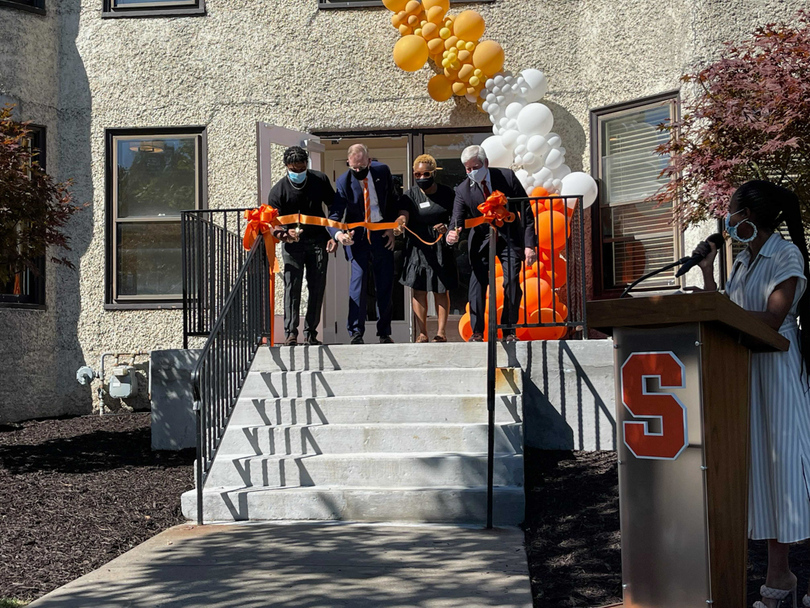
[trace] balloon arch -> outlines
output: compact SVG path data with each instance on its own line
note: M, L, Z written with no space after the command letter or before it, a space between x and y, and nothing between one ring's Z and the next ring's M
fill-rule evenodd
M402 35L393 48L394 62L403 70L413 72L420 70L430 59L440 71L428 81L427 90L432 99L442 103L454 96L464 97L489 116L494 134L482 142L491 166L512 168L530 196L583 195L584 208L592 205L597 197L597 185L591 176L581 172L572 172L565 162L566 151L559 135L553 132L554 117L550 109L539 101L546 95L548 85L546 77L539 69L524 69L516 75L503 71L505 52L497 41L481 40L485 30L485 20L476 10L466 10L455 16L449 14L450 0L383 0L384 5L394 13L390 22ZM521 273L521 286L525 295L519 316L520 323L561 323L569 315L563 299L553 292L565 289L567 261L561 256L565 241L566 212L570 217L575 211L576 199L561 198L533 202L540 253L539 260ZM518 337L525 340L559 339L565 335L565 327L518 328ZM460 335L468 341L471 333L469 307L459 324ZM500 310L503 302L502 269L497 263L496 301Z

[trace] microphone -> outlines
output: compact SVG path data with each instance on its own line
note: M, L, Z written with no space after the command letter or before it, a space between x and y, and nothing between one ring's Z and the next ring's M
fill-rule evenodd
M691 256L682 258L679 262L682 264L675 276L676 278L680 277L699 264L706 256L696 253ZM718 250L724 245L725 241L721 233L716 233L707 237L706 241L715 245Z

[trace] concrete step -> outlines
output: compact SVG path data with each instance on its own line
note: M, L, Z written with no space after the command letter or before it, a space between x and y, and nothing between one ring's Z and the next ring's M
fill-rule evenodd
M249 398L239 399L231 418L231 424L238 426L272 424L277 425L300 424L345 424L385 422L390 423L422 422L427 423L479 423L487 421L486 394L460 395L410 394L406 395L390 395L335 397L286 398ZM520 422L522 414L518 395L496 395L495 422Z
M297 372L249 372L239 398L327 397L364 395L408 395L415 392L439 395L468 395L486 393L486 368L432 368L427 369L401 369L303 371ZM499 369L496 378L496 391L502 393L520 393L521 373L519 369Z
M262 486L267 487L308 486L397 488L405 486L431 487L454 486L471 487L485 485L487 477L487 453L454 454L450 453L425 452L421 453L378 453L299 455L249 455L237 456L217 455L205 484L206 490L221 487ZM493 480L496 485L523 486L523 455L509 454L495 454Z
M324 520L449 523L462 524L484 524L486 517L486 486L470 487L355 488L307 487L281 488L225 488L217 490L206 490L203 494L204 516L206 522L218 521L273 520ZM494 524L500 526L521 524L524 517L524 488L496 486L494 490ZM187 519L196 519L196 492L192 490L182 494L182 512Z
M392 345L368 344L362 346L352 345L278 347L263 347L258 351L253 364L255 371L269 372L282 371L348 370L426 368L446 367L449 360L458 368L485 368L487 364L487 352L485 343L435 343L425 344L404 343ZM499 366L508 366L510 361L514 361L515 346L497 343Z
M322 424L283 426L238 426L230 424L218 451L218 456L251 454L260 455L298 455L376 452L487 452L488 429L487 424L419 424ZM501 453L522 453L522 423L506 423L495 425L495 451Z

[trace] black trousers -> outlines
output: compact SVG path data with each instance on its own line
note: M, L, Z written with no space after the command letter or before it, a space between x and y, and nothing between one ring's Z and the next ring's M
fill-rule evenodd
M488 284L489 256L488 245L479 251L477 246L469 253L472 272L469 283L469 295L471 327L473 332L484 334L486 330L485 319L486 303L485 298ZM495 253L502 263L504 280L503 285L504 291L503 310L500 322L504 324L517 324L522 294L519 282L519 273L522 262L522 253L500 242ZM504 330L504 335L515 334L514 329ZM496 310L491 312L496 315Z
M304 332L306 336L316 337L322 309L326 284L328 257L325 248L326 242L308 240L295 243L286 243L282 245L282 256L284 263L284 314L285 334L297 336L299 323L302 286L304 275L307 281L308 301L305 319Z

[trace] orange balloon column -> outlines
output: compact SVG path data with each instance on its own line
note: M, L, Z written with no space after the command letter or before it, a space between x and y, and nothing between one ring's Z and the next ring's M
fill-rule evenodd
M566 236L566 219L564 214L556 211L546 211L537 215L536 222L539 249L549 251L553 248L556 252L565 248Z
M461 338L466 342L468 342L473 332L472 333L470 314L468 310L460 319L458 328Z
M520 328L515 332L518 338L525 341L532 340L557 340L564 336L566 331L566 327L538 327L534 328ZM553 310L548 308L530 311L528 314L527 323L531 324L538 323L561 323L563 320L560 314Z
M535 276L527 279L525 282L521 282L521 288L525 294L520 303L530 312L539 308L546 308L551 305L552 299L552 292L550 284L541 278Z

